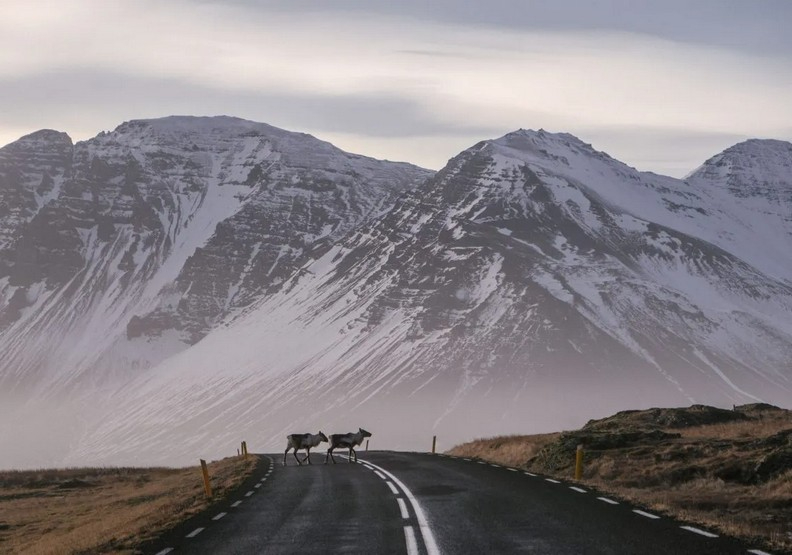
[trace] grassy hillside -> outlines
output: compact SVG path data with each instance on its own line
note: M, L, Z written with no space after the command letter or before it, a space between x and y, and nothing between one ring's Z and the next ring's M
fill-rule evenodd
M576 446L583 444L585 462L582 482L601 491L740 537L761 538L770 549L792 551L792 411L754 403L727 410L698 405L687 408L625 411L604 419L591 421L579 430L545 435L499 437L478 440L455 447L448 454L482 459L567 479L573 478Z
M207 507L209 503L205 496L200 466L176 469L160 468L88 468L22 471L0 471L0 553L35 555L75 553L136 553L136 546ZM251 455L247 461L237 456L208 464L215 499L243 481L253 470L258 459Z

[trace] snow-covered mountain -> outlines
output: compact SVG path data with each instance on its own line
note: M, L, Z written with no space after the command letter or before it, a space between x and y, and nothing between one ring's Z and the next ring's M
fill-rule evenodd
M634 170L570 135L522 130L472 146L433 177L411 166L391 166L358 212L332 236L315 227L296 255L282 249L294 232L277 234L281 226L251 225L240 208L225 215L214 234L184 233L181 265L165 277L129 277L129 282L156 293L128 303L126 334L96 356L91 376L111 358L128 381L115 389L105 385L96 415L84 422L82 439L68 446L68 463L182 463L232 452L242 438L255 449L280 450L284 434L295 431L339 431L362 426L374 432L372 447L425 449L435 433L443 445L481 435L560 429L621 409L700 402L724 406L759 400L788 406L792 393L792 259L792 144L776 141L747 141L709 160L684 181ZM261 209L283 214L288 202L273 194L256 198ZM137 275L145 265L134 253L127 271ZM23 181L35 201L39 182L31 177ZM179 352L166 358L169 337L176 337ZM404 190L410 183L418 186L397 198L375 196ZM373 181L373 170L361 174L360 188ZM28 300L22 316L42 313ZM246 264L267 248L266 263ZM276 273L269 269L286 255L287 263ZM12 217L21 222L29 213L20 207ZM99 392L80 377L80 389ZM62 373L75 376L70 362ZM236 305L237 283L244 292Z
M231 314L276 289L322 245L339 238L357 225L389 208L396 196L433 173L407 164L380 161L342 151L308 135L288 132L263 124L232 118L169 117L164 119L133 121L75 146L63 132L39 131L0 150L0 351L4 356L0 375L0 416L16 421L20 403L27 404L33 416L44 413L43 420L62 420L39 408L42 395L53 399L48 408L67 404L66 421L75 410L84 415L96 406L96 391L112 390L136 373L193 344ZM21 436L13 425L0 438Z

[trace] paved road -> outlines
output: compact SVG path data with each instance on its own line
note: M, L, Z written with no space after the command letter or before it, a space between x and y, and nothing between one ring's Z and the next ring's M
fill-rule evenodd
M281 456L273 455L251 482L251 486L181 532L156 546L152 553L228 554L289 553L350 553L427 555L465 553L601 554L675 554L720 555L753 553L759 555L765 552L730 538L716 536L706 529L685 524L606 497L589 490L516 470L469 460L418 453L374 452L360 454L360 464L337 463L297 466L292 457L287 467L280 466ZM317 453L312 460L321 464L323 457Z

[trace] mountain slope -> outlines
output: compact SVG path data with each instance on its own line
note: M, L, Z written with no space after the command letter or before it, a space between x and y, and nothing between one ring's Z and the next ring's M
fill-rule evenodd
M496 140L481 142L450 161L448 166L418 189L403 196L387 214L354 230L317 259L304 265L277 293L263 298L185 352L170 358L111 400L118 410L93 430L71 456L170 462L201 448L221 452L242 437L266 449L279 447L282 435L299 429L367 427L385 447L422 448L434 432L449 442L495 433L553 430L619 409L701 402L723 406L760 399L783 405L791 397L792 379L787 363L792 355L792 275L787 264L755 248L773 225L786 232L773 236L772 249L789 252L789 201L780 182L766 182L778 195L755 195L751 204L709 175L710 161L686 182L633 170L570 135L520 130ZM756 163L781 176L792 157L782 154ZM756 184L754 179L726 172L745 181L742 192Z
M0 149L0 348L4 359L0 374L0 417L9 423L0 430L0 438L28 435L15 427L20 418L31 430L83 419L101 418L100 398L143 370L192 345L230 315L275 290L312 255L359 224L384 212L401 192L420 183L433 173L408 164L380 161L344 152L314 137L234 118L173 117L127 122L113 131L74 145L64 133L40 131ZM73 434L51 431L60 440Z

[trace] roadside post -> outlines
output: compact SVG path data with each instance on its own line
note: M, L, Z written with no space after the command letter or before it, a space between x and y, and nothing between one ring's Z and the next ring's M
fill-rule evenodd
M584 452L582 443L577 445L576 456L575 473L574 478L579 481L582 477L583 465L583 458Z
M436 452L436 444L437 436L435 435L433 436L432 447L432 454L435 454Z
M208 470L206 462L204 459L200 459L200 461L204 483L205 492L207 497L211 498L213 494L212 495L212 490L210 482Z

